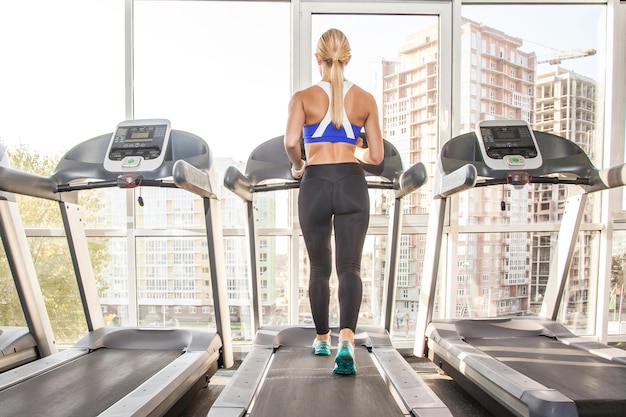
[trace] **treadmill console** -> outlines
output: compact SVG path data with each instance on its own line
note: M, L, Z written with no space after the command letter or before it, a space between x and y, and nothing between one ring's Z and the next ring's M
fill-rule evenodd
M103 165L106 170L112 172L131 171L150 171L159 168L163 162L170 138L171 125L168 119L146 119L144 120L133 120L121 122L117 127L111 138Z
M529 124L522 120L490 120L479 122L476 127L476 136L486 165L490 168L496 170L513 170L536 169L542 165L543 161L533 132Z

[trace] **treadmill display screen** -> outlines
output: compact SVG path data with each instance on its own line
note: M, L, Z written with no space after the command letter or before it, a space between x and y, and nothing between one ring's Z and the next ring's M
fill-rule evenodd
M130 141L139 141L150 140L153 136L154 131L154 127L151 127L147 130L131 128L131 131L126 140L127 142Z
M125 157L130 156L140 156L147 160L156 158L161 154L167 130L167 125L147 125L143 126L118 127L115 133L108 158L115 161L121 160Z
M537 150L533 141L531 133L528 127L524 125L518 125L514 126L484 126L480 127L480 131L488 157L496 159L501 159L507 155L521 155L527 158L532 158L537 156Z

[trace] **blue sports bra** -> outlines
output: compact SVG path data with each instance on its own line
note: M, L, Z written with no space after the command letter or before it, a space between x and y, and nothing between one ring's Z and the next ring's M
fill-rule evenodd
M326 115L320 123L303 126L303 138L305 144L323 142L343 142L355 145L361 131L361 127L351 124L348 119L345 110L344 111L342 126L337 130L331 122L331 110L329 105ZM317 85L325 91L329 98L330 103L330 83L321 80ZM353 85L350 81L344 81L343 89L344 91L344 99L347 92Z

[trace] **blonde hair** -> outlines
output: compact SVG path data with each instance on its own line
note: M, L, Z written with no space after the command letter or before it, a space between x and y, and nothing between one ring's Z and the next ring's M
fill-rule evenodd
M320 37L315 54L317 58L331 68L330 74L331 94L331 119L335 128L339 128L343 122L343 114L344 110L343 105L343 69L350 57L350 45L344 33L337 29L329 29Z

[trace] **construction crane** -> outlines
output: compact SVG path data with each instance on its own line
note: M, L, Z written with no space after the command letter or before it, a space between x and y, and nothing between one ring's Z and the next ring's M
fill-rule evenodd
M555 65L560 64L562 60L565 60L591 56L596 54L596 49L589 49L582 51L574 51L566 53L556 54L548 58L538 60L538 64L547 63L551 65Z

